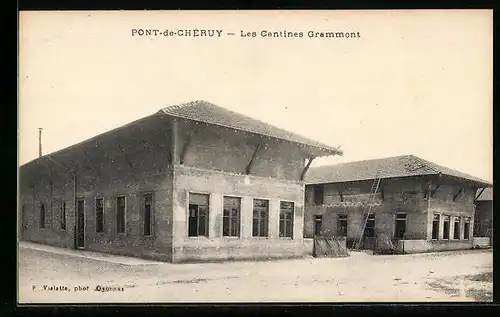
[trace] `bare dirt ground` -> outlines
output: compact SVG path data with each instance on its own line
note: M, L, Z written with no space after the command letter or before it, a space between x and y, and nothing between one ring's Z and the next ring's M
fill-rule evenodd
M19 303L62 303L87 302L91 303L146 302L345 302L381 301L388 302L413 301L425 302L440 301L492 301L493 284L492 279L493 254L491 250L474 250L408 255L371 255L360 252L352 252L347 258L310 258L253 262L193 263L188 264L152 263L126 264L112 261L112 256L106 261L21 247L19 251ZM68 291L46 290L43 286L67 287ZM106 287L115 289L106 291Z

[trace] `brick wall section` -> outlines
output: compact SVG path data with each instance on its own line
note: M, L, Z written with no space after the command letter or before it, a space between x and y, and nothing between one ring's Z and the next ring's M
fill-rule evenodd
M475 236L480 237L488 237L493 238L493 208L493 201L476 201L476 216L478 224L477 225L477 232L475 232Z
M182 166L175 166L174 177L174 229L173 236L174 262L206 260L265 258L303 256L307 251L303 243L303 183L296 181L286 181L249 175L241 175ZM210 195L209 227L209 237L188 237L187 233L188 227L188 197L189 193L206 193ZM222 204L224 195L242 197L241 216L241 237L222 237ZM252 237L252 225L253 203L254 198L270 200L269 215L269 234L268 238ZM279 237L279 204L281 200L291 201L295 203L293 239Z
M171 187L172 181L171 171L161 174L143 176L141 183L132 185L128 181L121 184L115 184L111 190L103 191L98 191L94 194L85 197L85 204L89 207L86 211L86 249L124 255L130 255L169 261L171 257L172 240L171 236L172 226L172 191ZM143 197L145 193L153 193L153 223L151 236L144 236ZM116 196L126 196L126 223L124 236L116 233ZM105 197L105 218L104 233L96 233L95 222L95 197Z
M428 205L429 216L428 229L428 234L427 239L431 239L432 225L432 218L433 214L440 214L440 221L439 240L443 239L444 216L450 216L450 240L453 240L454 234L454 227L453 222L455 217L459 217L460 221L460 240L463 240L464 236L464 217L470 217L469 230L469 240L471 245L472 243L474 218L475 214L475 207L473 201L477 188L465 188L462 194L453 202L453 197L457 190L457 186L445 184L442 184L438 189Z
M442 251L470 249L472 246L472 241L459 240L441 241L415 240L404 240L398 241L396 245L397 249L406 254L417 253Z
M59 154L55 158L67 165L77 164L77 196L85 200L85 249L127 255L132 255L177 262L195 260L301 256L307 253L303 240L304 184L300 179L305 163L306 151L301 146L251 134L194 122L179 120L175 123L157 118L146 123L130 126L120 132L99 138L99 143L88 142L73 149L71 155ZM50 175L39 168L38 175L29 175L23 178L22 202L25 206L29 230L25 230L24 238L37 242L73 247L75 218L72 181L67 172L59 170ZM67 230L35 229L38 213L31 210L29 204L33 200L29 184L35 183L36 202L63 199L67 200ZM188 192L208 193L210 197L210 216L209 239L187 237ZM241 238L222 238L222 200L224 195L242 197ZM269 218L269 238L252 238L253 198L268 199L270 203ZM279 237L279 201L294 201L294 216L293 239ZM154 237L146 237L142 235L143 226L141 197L146 192L154 192ZM126 197L126 235L116 235L116 199L117 195ZM105 197L105 233L95 233L95 201L96 197ZM256 144L261 145L255 156L249 175L245 175L245 170L252 157ZM58 186L67 186L53 192L51 200L48 179L52 179L54 189ZM54 175L58 175L66 180L57 180ZM47 207L47 220L51 210Z
M311 238L314 236L315 222L315 215L322 215L322 234L328 234L337 235L337 222L338 216L343 214L348 216L347 225L347 239L349 243L355 240L360 235L357 235L359 229L362 224L363 216L362 218L363 208L367 205L363 203L351 204L353 203L339 203L332 206L306 206L306 210L304 222L304 237ZM381 218L383 211L381 204L374 204L372 208L372 212L375 213L377 218L376 225L382 226Z
M256 136L240 131L198 123L180 121L178 125L178 132L177 153L181 155L183 147L190 133L194 133L185 154L184 165L233 173L244 173L258 142L261 145L256 154L251 171L251 175L291 180L298 180L304 167L306 155L301 150L299 146L262 136Z
M31 188L25 184L21 184L20 202L21 210L24 208L25 229L23 239L36 242L62 247L72 248L74 245L74 213L73 194L73 181L71 177L66 178L52 183L52 194L51 196L50 181L46 178L40 178L38 182L34 183ZM60 208L63 200L66 202L66 230L62 230L60 224ZM40 210L42 202L45 206L45 228L40 228Z
M164 260L171 260L172 204L172 174L169 163L170 130L160 119L120 131L120 133L111 135L78 147L70 154L65 153L54 155L54 159L72 169L76 168L77 188L77 198L85 201L85 249ZM75 247L75 212L72 175L63 168L44 159L44 166L30 167L21 176L21 209L25 208L26 229L24 239L41 243L70 248ZM143 236L143 216L142 195L147 192L152 192L154 196L153 215L153 235L149 237ZM118 195L126 197L126 235L116 235L116 199ZM104 233L96 233L95 222L95 200L98 196L104 198ZM66 201L66 231L60 229L60 209L61 201ZM46 225L44 229L39 228L41 201L46 203ZM50 184L52 179L52 191Z
M302 256L308 252L303 243L303 222L304 184L300 179L306 156L301 148L297 145L226 128L180 120L177 124L178 130L176 146L173 199L174 203L173 262L209 260L240 259ZM188 237L188 202L189 192L209 194L209 237ZM241 197L241 226L240 237L222 237L222 225L223 199L224 195ZM269 234L267 238L252 237L253 198L269 200ZM279 238L279 205L282 200L295 203L293 239ZM257 144L261 144L255 156L249 175L246 175L246 168L250 161ZM180 158L184 155L182 165Z
M384 195L383 200L380 191L376 195L371 212L375 214L375 231L378 236L384 235L390 238L394 237L396 213L401 212L407 213L406 239L417 239L431 240L433 213L441 214L440 233L440 240L443 235L443 215L451 215L450 236L453 240L453 217L459 217L461 231L459 240L463 240L464 217L471 217L470 235L472 239L472 225L474 217L474 208L473 199L476 189L464 183L446 180L440 180L440 184L430 202L424 197L424 190L428 188L427 179L409 178L405 179L382 180L381 185ZM339 214L348 214L348 244L360 237L356 235L362 225L362 213L369 200L369 194L373 181L365 181L340 184L324 184L324 203L321 207L314 204L314 185L306 185L305 196L306 209L304 223L304 237L310 237L314 236L314 223L315 215L323 214L323 228L336 235L337 229L337 218ZM461 186L463 190L454 202L453 197ZM449 247L445 246L435 248L444 250ZM343 191L342 201L339 191ZM464 247L456 243L456 247ZM468 240L462 243L469 244ZM437 188L434 184L432 189Z

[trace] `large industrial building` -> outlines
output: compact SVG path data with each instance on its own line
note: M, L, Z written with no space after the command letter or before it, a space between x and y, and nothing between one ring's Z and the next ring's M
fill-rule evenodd
M20 167L20 231L21 239L50 245L149 258L175 262L205 260L269 258L302 256L310 252L303 239L304 193L304 176L314 157L340 155L341 151L334 147L325 145L203 101L167 107L149 116L67 148L38 158Z
M304 232L305 238L317 235L329 235L346 238L348 247L358 244L360 249L372 249L378 252L387 252L391 251L409 253L473 248L473 233L475 218L475 206L477 189L493 187L491 183L480 179L411 155L402 156L354 162L310 168L306 178L305 218Z

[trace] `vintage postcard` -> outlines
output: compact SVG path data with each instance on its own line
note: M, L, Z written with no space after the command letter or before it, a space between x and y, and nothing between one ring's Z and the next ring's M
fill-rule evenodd
M493 10L425 10L357 11L21 11L19 15L19 185L18 303L228 303L493 301L493 253L492 249L493 159L492 132Z

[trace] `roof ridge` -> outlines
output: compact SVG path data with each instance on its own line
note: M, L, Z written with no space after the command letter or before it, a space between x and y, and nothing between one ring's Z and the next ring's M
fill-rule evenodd
M204 100L199 99L175 105L164 107L160 110L163 114L195 121L218 125L228 128L264 135L269 137L276 138L314 147L322 148L323 150L334 151L338 155L342 155L344 152L337 147L313 140L312 138L306 137L299 134L266 122L248 115L237 112ZM191 115L180 113L176 113L175 110L192 107L197 106L211 108L215 111L224 112L235 117L234 120L238 123L227 121L212 122L213 120L217 121L217 117L210 116L210 119L205 119ZM244 125L250 121L255 127L249 126Z
M197 104L203 103L207 104L211 104L211 103L204 100L198 99L200 100L192 100L184 102L173 104L168 105L161 108L160 111L162 111L168 108L169 109L177 109L191 106L195 106Z
M312 167L309 168L312 169L319 168L321 167L338 166L347 164L351 164L365 162L371 162L380 160L380 161L384 160L391 159L406 157L411 156L409 155L400 155L398 156L394 156L378 158L375 158L363 160L359 160L347 162L341 162L332 164L328 164Z
M429 163L436 164L434 163L421 158L411 154L407 156L414 158L417 160L428 168L435 171L436 173L441 174L442 174L442 171L438 169L433 166L429 165Z
M377 159L363 160L311 167L305 181L310 184L317 183L340 182L360 180L374 179L377 172L381 172L384 178L397 177L404 177L441 174L456 178L474 182L482 186L491 186L490 182L484 180L472 175L467 174L457 170L443 166L416 156L412 154Z

